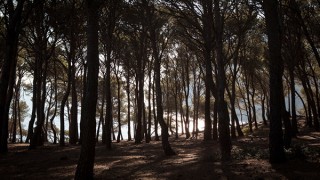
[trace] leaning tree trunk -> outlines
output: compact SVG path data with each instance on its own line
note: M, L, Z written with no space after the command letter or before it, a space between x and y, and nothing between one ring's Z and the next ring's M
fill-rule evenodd
M37 68L35 68L34 71L33 86L33 90L32 103L31 118L28 124L28 134L25 142L28 143L29 143L29 141L33 135L33 127L35 122L36 114L36 104L37 88L37 82L35 77L38 75L36 75L37 73Z
M65 111L64 109L70 93L71 83L71 61L69 61L68 64L68 82L66 91L61 102L60 115L60 146L65 146L65 134L64 115Z
M96 113L98 81L99 65L98 37L98 25L99 13L98 11L100 2L97 0L87 0L88 13L87 28L87 54L88 70L87 89L85 94L83 107L84 109L83 125L82 129L83 133L80 156L77 166L75 175L75 179L93 179L94 174L93 172L95 153L95 139L96 117Z
M153 54L154 60L154 71L155 77L154 82L155 80L156 95L157 115L157 119L161 127L161 133L162 147L164 151L165 155L169 156L172 155L176 155L176 154L171 147L169 140L168 127L164 120L163 115L162 97L161 82L161 70L160 72L161 64L156 40L156 34L155 29L153 26L150 31L150 36Z

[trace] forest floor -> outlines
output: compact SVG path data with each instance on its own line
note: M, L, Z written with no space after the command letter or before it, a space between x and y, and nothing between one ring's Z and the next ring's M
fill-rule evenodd
M100 144L96 145L96 154L94 171L96 179L179 179L183 180L188 179L206 179L210 180L217 179L320 179L320 133L311 130L301 125L299 136L292 141L293 148L286 150L287 162L282 164L272 165L268 162L268 127L260 124L258 129L254 131L254 133L238 139L232 140L232 161L222 163L220 160L219 144L213 141L209 142L203 142L201 133L199 139L190 139L186 140L183 135L176 141L173 137L170 141L173 148L178 154L177 156L166 157L162 152L161 142L152 141L150 144L143 143L137 145L132 142L113 143L113 150L107 151L104 145ZM9 144L9 154L0 156L0 179L73 179L80 150L80 145L72 146L60 147L56 145L48 144L35 150L28 150L28 144Z

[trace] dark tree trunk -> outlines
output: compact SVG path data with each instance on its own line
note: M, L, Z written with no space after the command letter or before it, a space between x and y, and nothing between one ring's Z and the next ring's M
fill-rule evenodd
M31 118L28 125L28 134L26 139L26 143L29 143L29 141L33 135L33 127L35 122L36 114L36 107L37 91L37 82L35 77L37 76L37 71L38 71L36 67L34 70L33 87L33 89L32 106Z
M212 113L214 113L213 117L214 115L213 119L214 117L213 122L213 131L212 136L213 140L217 140L218 138L218 125L217 127L218 121L218 110L217 112L218 107L217 100L215 100L213 110L214 112Z
M9 95L13 89L9 89L9 83L10 75L15 72L17 60L17 51L19 36L21 29L22 13L25 0L18 1L15 10L13 10L13 1L11 0L7 2L11 8L9 8L9 23L7 27L8 28L6 32L7 33L5 38L6 42L5 57L2 65L0 81L0 153L8 153L7 137L8 139L8 116L9 112L6 109L8 101L10 105L11 99L8 99Z
M54 139L53 138L53 143L56 144L57 142L57 136L56 131L54 127L53 122L57 112L58 100L58 94L57 89L58 91L57 82L57 74L56 63L54 60L54 90L55 96L54 105L55 103L54 107L54 111L52 117L50 119L50 126L53 133Z
M121 93L120 89L121 91L120 79L117 74L116 72L117 88L117 97L118 105L117 114L118 118L117 116L118 120L118 131L117 140L118 144L120 141L120 137L122 133L121 132L121 102L120 97L121 99L120 94L121 96L120 91Z
M15 93L14 91L14 98L12 110L12 119L13 123L12 121L13 124L12 127L13 125L12 130L12 134L11 143L16 143L16 139L17 127L17 93L16 95L17 90L17 86L15 86L14 89Z
M283 139L282 124L281 101L283 101L281 94L283 90L282 82L283 68L283 61L281 55L281 31L280 27L278 7L279 5L278 0L263 0L263 6L265 13L266 22L268 39L268 43L270 59L269 63L270 85L270 121L269 144L269 150L270 154L269 161L272 163L280 163L285 161L286 159L284 151L284 144Z
M110 73L111 55L111 51L108 51L106 69L106 82L105 86L106 90L106 110L105 121L105 125L104 129L106 137L106 148L109 150L113 149L112 148L112 136L111 138L112 133L111 128L112 130L113 123L112 106L112 102L110 77Z
M136 132L135 143L138 144L142 142L144 130L143 123L144 101L144 69L146 57L146 32L144 28L140 38L140 42L139 46L140 48L139 53L139 57L137 57L137 80L136 82L138 83L137 88L138 88L137 97L137 125Z
M45 120L44 108L45 104L46 96L46 78L47 74L48 62L49 58L47 57L47 53L46 49L42 49L45 47L40 47L41 51L36 56L36 62L38 70L37 83L37 97L36 101L37 105L37 121L34 133L31 139L29 149L34 149L38 146L42 146L44 142L44 138L43 127ZM41 44L45 44L48 42L41 40L37 43ZM43 10L43 7L39 7L39 9ZM40 27L37 27L38 31L39 31ZM37 32L41 35L43 33ZM39 22L42 22L42 20L39 20ZM43 69L43 65L44 63L44 67Z
M252 104L252 113L253 117L252 115L253 119L252 117L254 123L255 129L258 129L258 127L256 115L255 98L254 100L255 93L255 89L253 85L252 86L252 92L251 96Z
M178 129L178 125L179 127L178 122L178 96L177 98L178 94L178 88L179 87L175 86L175 92L174 96L175 102L175 130L176 128L175 138L178 139L179 137L178 132L179 134ZM175 82L177 82L177 72L175 72Z
M290 84L291 100L291 108L292 128L292 136L295 138L298 132L297 120L296 109L296 105L295 86L294 68L294 67L289 67Z
M130 105L130 98L131 100L130 95L130 78L129 73L130 73L128 69L127 76L127 90L126 88L128 103L127 111L128 127L128 141L131 141L132 140L131 133L131 119L130 108L131 110Z
M205 46L203 51L204 55L205 63L204 62L205 68L205 119L204 140L207 141L212 139L212 130L211 113L211 109L210 104L211 94L210 92L213 85L212 82L213 77L212 76L212 52L213 46L212 39L213 16L213 12L212 5L213 5L212 0L208 0L210 1L204 1L202 5L204 10L203 17L204 18L203 23L203 33L202 35L205 42L204 41Z
M84 107L84 99L86 94L87 86L87 73L88 75L87 68L87 63L83 58L83 77L82 81L83 85L82 89L81 106L81 110L80 127L80 135L79 144L82 144L82 140L83 136L82 129L84 129L84 124L83 126L84 119L83 121L84 113L85 111L83 107Z
M189 57L187 57L187 58L183 64L186 67L183 67L182 74L182 81L184 93L185 100L186 110L185 126L186 139L190 138L189 125L190 125L189 118L189 88L190 84L189 75Z
M47 92L47 73L49 61L50 58L54 52L56 39L53 39L54 41L51 46L51 47L48 47L49 41L47 25L45 19L46 14L44 4L44 2L41 3L35 3L35 10L38 12L34 12L33 18L35 24L35 28L34 26L36 36L32 45L34 46L35 58L36 64L35 68L38 68L37 76L35 76L37 83L36 109L37 117L36 127L33 136L32 136L29 149L33 149L44 144L44 133L43 129L45 122L45 107Z
M76 170L75 179L93 179L94 174L93 172L95 153L95 139L96 117L97 91L98 83L99 62L98 39L98 33L99 5L99 1L95 0L87 1L88 12L87 31L87 51L88 73L87 88L85 97L84 98L84 105L83 130L82 128L83 134L81 148L80 156Z
M169 156L171 155L175 155L176 154L172 149L168 139L169 134L168 133L168 127L165 122L163 118L162 100L162 96L160 78L161 74L160 73L160 60L159 58L155 58L155 68L154 66L156 89L156 95L157 113L157 119L161 126L161 134L162 146L165 154ZM154 51L154 55L157 55L156 51L155 53Z
M155 90L156 92L155 87L155 81L153 81L152 87L153 93L152 98L153 110L155 125L155 141L159 141L160 139L158 133L158 125L159 123L157 117L156 105L155 101L156 99L156 95L154 94L156 94Z
M265 104L266 95L264 93L260 96L262 96L261 99L261 108L262 114L263 124L265 125L269 124L267 122L267 120L265 116L266 115Z
M245 85L246 91L246 96L247 96L246 98L248 103L246 104L248 104L246 109L247 109L248 118L248 122L249 128L250 133L253 133L252 122L252 114L251 107L250 94L249 85L249 81L248 77L249 78L247 73L245 73L246 75Z
M69 61L68 64L68 81L67 88L63 97L62 102L61 100L60 115L60 143L59 141L60 146L65 146L65 125L64 123L65 111L64 109L70 93L71 85L71 81L70 83L71 77L71 61Z
M283 122L285 128L284 133L284 147L288 149L289 148L291 147L292 131L292 126L290 120L290 113L286 110L285 99L283 92L282 93L282 99L281 110Z
M152 50L152 54L154 59L154 73L155 77L154 82L155 80L156 95L157 115L157 119L161 127L161 133L162 147L164 151L165 155L169 156L173 155L177 155L176 154L171 147L170 143L169 142L169 138L168 127L164 120L163 115L163 108L161 84L161 70L160 72L161 64L161 58L159 54L158 49L156 34L156 30L154 26L150 22L150 37Z
M223 18L221 15L219 4L219 0L214 0L215 24L216 30L215 28L216 35L215 33L216 52L217 68L218 72L217 77L217 96L218 108L217 108L219 120L219 137L220 149L223 161L227 161L230 160L231 156L231 144L229 124L229 115L226 100L225 102L224 96L226 84L226 77L224 68L223 51L223 43L222 39L223 33Z
M110 69L112 59L111 59L113 36L116 20L117 1L116 0L112 0L109 2L110 10L108 15L109 19L107 30L106 41L107 60L106 65L106 75L105 79L106 83L105 85L106 89L106 109L105 122L104 131L106 136L105 138L106 148L109 150L113 149L112 148L112 132L113 122L112 105L111 84L111 73Z
M72 144L76 144L78 141L78 104L77 100L78 100L77 96L76 85L76 73L75 60L73 57L72 61L73 61L71 68L72 73L71 74L71 84L72 86L71 91L72 101L71 111L70 128L69 126L70 139L69 143Z
M104 126L104 111L105 97L105 93L104 88L103 86L102 98L101 102L100 113L99 111L100 115L99 122L96 135L96 141L98 144L99 140L99 138L101 123L103 128Z
M152 83L152 75L151 77L152 64L153 63L149 62L149 72L148 79L149 77L148 92L148 123L146 139L146 143L149 143L151 140L151 124L152 116L151 99Z

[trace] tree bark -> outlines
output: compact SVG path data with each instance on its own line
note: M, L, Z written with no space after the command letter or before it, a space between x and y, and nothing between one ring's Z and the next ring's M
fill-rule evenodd
M205 69L205 119L204 140L207 141L212 139L212 132L211 113L211 109L210 104L211 94L210 92L213 85L212 82L213 77L212 74L212 52L213 46L212 39L213 15L213 11L212 7L213 3L212 0L207 0L209 1L202 1L202 5L204 10L203 17L203 34L202 34L204 41L205 46L203 52L204 54L204 58L205 62L204 61Z
M8 139L8 125L9 113L6 109L8 106L8 102L10 105L11 99L8 99L9 95L13 89L9 89L9 79L13 72L15 72L17 60L17 51L19 36L22 28L21 26L23 7L26 0L21 0L17 2L16 8L17 9L13 10L13 1L11 0L8 3L10 7L9 14L9 23L7 26L7 28L5 40L6 44L5 55L1 71L0 82L0 153L8 153L7 137Z
M83 129L83 133L80 156L77 166L75 175L75 179L93 179L94 174L93 172L95 153L95 139L96 117L97 93L98 82L99 64L98 37L98 33L99 5L100 4L98 0L86 0L88 10L87 31L87 51L88 73L87 88L86 93L84 99L84 106Z
M224 96L226 84L226 77L224 68L223 51L223 43L222 39L223 33L223 18L221 15L219 4L219 0L214 0L215 24L216 28L215 30L216 34L215 35L216 49L217 71L218 71L217 78L217 98L218 108L217 108L219 120L219 127L218 131L219 133L219 137L220 149L222 157L222 161L226 161L230 160L231 156L231 144L229 124L229 115L227 105L227 103Z
M269 160L272 163L280 163L285 161L286 159L283 146L284 147L282 127L281 101L283 101L281 94L283 90L282 80L283 70L283 61L281 55L281 32L279 18L279 14L278 10L279 4L278 0L263 0L263 6L265 13L265 19L267 28L268 42L269 51L270 59L269 63L270 85L270 121L269 144L269 151L270 155Z

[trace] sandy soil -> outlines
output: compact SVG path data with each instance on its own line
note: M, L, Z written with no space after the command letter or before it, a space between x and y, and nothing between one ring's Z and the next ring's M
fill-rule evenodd
M197 139L184 139L183 135L177 140L171 139L172 146L178 154L177 156L167 157L162 153L161 142L144 143L137 145L132 142L113 143L113 151L107 151L102 143L96 146L95 171L95 179L179 179L183 180L188 179L254 179L320 179L320 133L311 131L307 128L301 128L301 132L297 138L293 140L293 148L286 151L288 159L286 163L272 166L268 161L268 141L267 137L268 127L262 125L254 133L243 138L231 141L233 145L232 154L233 160L229 162L221 163L219 153L219 147L217 142L203 142L201 136ZM56 145L48 144L35 150L28 150L28 144L9 144L10 152L6 155L0 155L0 179L72 179L74 174L77 161L79 156L80 146L73 146L59 147Z

